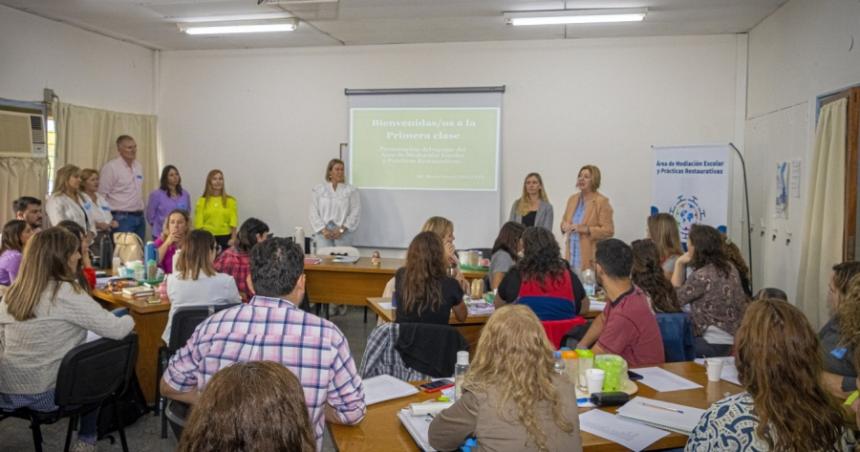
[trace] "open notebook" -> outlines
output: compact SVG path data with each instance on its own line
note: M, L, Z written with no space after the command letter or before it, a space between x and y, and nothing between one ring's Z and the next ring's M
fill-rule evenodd
M436 451L429 444L428 435L429 437L429 427L433 418L431 415L417 416L412 416L408 408L400 410L397 414L398 418L412 437L419 449L426 451Z

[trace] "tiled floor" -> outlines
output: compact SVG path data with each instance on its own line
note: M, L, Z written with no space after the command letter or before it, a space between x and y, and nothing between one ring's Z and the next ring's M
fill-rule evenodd
M176 450L177 441L170 432L167 439L160 439L160 419L150 413L141 418L134 424L126 428L127 436L130 450L134 452L168 452ZM363 309L351 308L345 316L337 316L330 318L345 334L349 342L353 356L358 368L366 343L367 337L376 324L376 317L371 311L368 315L368 322L363 324ZM0 451L6 452L33 451L32 437L27 422L16 419L7 419L0 422ZM44 451L49 452L62 450L67 424L65 420L56 424L43 427ZM118 435L114 435L116 440L115 444L111 445L108 440L101 440L98 445L98 451L121 451ZM326 434L323 450L327 452L336 450Z

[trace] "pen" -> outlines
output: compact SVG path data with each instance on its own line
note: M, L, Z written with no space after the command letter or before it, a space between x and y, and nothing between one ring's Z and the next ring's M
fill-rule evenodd
M680 414L684 414L684 411L672 408L669 408L652 404L651 404L644 402L640 402L642 405L647 406L653 408L660 409L668 411L675 412Z

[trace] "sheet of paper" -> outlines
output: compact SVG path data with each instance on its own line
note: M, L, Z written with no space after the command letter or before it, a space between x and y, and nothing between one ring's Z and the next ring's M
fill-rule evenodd
M741 386L738 375L738 372L735 364L734 357L725 357L721 373L721 379L739 386ZM705 360L701 358L698 358L693 361L697 364L704 366L705 364Z
M391 302L382 302L378 303L379 307L385 310L392 310L393 308L393 306Z
M592 299L590 302L589 307L590 311L603 311L605 308L606 303L607 302L594 300Z
M673 431L684 434L689 434L694 429L705 410L683 405L651 399L639 396L634 398L618 409L617 415L659 428Z
M389 375L382 375L362 380L365 394L365 401L366 405L370 405L381 402L394 399L409 396L418 393L418 389L414 386Z
M669 371L658 367L634 368L633 371L643 376L644 378L638 382L648 386L659 392L666 392L701 388L702 386Z
M418 447L422 450L427 452L436 451L429 444L429 426L433 418L431 415L423 416L410 416L408 409L403 409L398 412L397 416L401 422L410 434Z
M467 304L468 314L473 316L488 315L492 314L494 311L494 305L487 303L482 300L475 300L471 301Z
M669 432L624 419L601 410L593 409L579 416L581 430L614 442L634 451L642 450L669 434Z

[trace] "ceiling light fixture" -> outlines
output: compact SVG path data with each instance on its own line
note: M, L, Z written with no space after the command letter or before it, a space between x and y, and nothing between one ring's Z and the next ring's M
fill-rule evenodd
M504 16L508 24L515 26L540 25L576 24L599 23L632 22L643 21L647 13L647 8L618 8L614 9L593 9L526 11L520 12L505 12Z
M190 17L165 17L169 21L189 24L193 23L195 24L199 23L240 21L257 20L263 20L284 19L293 17L293 15L287 12L268 12L264 13L243 14L227 15L200 16Z
M232 34L248 33L279 32L293 31L297 28L298 22L295 18L276 21L255 21L233 22L219 22L208 24L201 23L189 24L178 24L181 31L190 35L209 35Z

